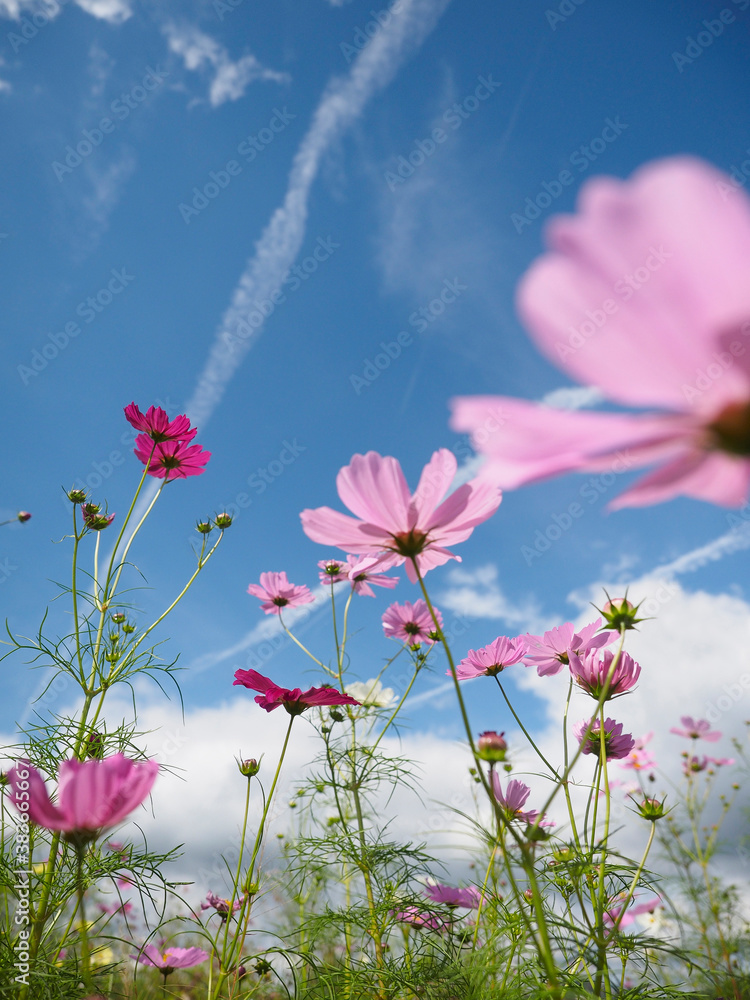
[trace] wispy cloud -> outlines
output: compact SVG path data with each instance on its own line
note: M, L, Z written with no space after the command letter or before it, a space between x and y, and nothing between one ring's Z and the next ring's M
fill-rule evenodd
M436 599L441 608L446 608L458 614L477 618L500 619L518 631L533 630L542 623L541 611L536 601L532 599L516 603L506 596L498 582L498 568L491 563L472 570L457 567L447 573L449 588L438 595Z
M290 82L288 74L265 68L253 54L246 54L234 63L227 51L219 42L192 26L180 25L170 22L163 29L168 41L170 51L182 58L186 68L191 71L209 71L213 73L209 88L209 100L212 107L217 107L229 100L234 101L243 97L248 86L256 80L283 83Z

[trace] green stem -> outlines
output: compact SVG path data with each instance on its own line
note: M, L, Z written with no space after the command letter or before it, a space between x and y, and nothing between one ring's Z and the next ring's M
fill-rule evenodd
M512 705L501 683L497 673L494 678L506 703L519 727L522 731L529 743L542 761L552 773L556 777L558 777L557 771L544 755L539 749L520 719Z

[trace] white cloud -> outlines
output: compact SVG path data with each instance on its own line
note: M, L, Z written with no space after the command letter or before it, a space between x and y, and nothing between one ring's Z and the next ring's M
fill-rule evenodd
M514 602L505 595L498 583L498 568L491 563L474 569L454 568L447 572L449 587L436 597L439 607L469 617L501 620L517 632L532 631L540 626L543 620L537 603L533 598L521 603Z
M115 25L122 24L132 16L131 0L75 0L76 5L89 14L97 18ZM0 0L0 16L14 20L19 20L23 14L41 11L50 21L62 12L63 4L54 0L40 5L39 0Z
M252 54L245 55L236 62L231 60L227 51L219 42L194 27L169 23L164 28L170 51L180 56L189 71L199 71L210 68L215 72L209 86L209 99L212 107L217 107L229 100L237 100L243 97L249 84L257 80L284 83L289 81L288 74L265 68Z
M126 148L118 159L110 161L106 166L99 167L86 160L86 172L92 191L82 198L82 204L88 216L96 224L95 239L105 230L111 213L119 201L125 184L135 170L136 160L132 151Z
M604 400L601 390L593 386L562 387L548 393L540 400L540 404L548 407L567 410L575 410L595 406Z

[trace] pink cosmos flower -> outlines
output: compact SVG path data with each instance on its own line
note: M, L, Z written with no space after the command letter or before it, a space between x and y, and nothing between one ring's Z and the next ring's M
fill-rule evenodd
M570 651L570 672L580 687L593 697L599 699L604 687L616 654L606 649L601 655L597 649L590 649L580 654ZM633 689L639 677L641 669L639 664L625 651L621 651L611 679L606 700L622 695Z
M154 966L160 969L165 977L176 969L192 967L206 961L209 957L208 953L201 949L196 947L185 948L171 947L162 950L154 944L146 944L139 955L130 955L141 964Z
M452 484L457 470L457 459L448 449L437 450L422 473L416 492L411 495L398 460L390 456L384 457L374 452L354 455L349 465L341 469L337 477L337 487L341 501L357 516L353 518L326 507L304 510L301 514L303 529L313 541L338 547L349 553L373 557L367 568L387 569L406 563L406 573L412 583L417 577L412 560L416 561L421 575L451 559L461 559L446 547L467 540L476 526L493 515L501 501L501 492L488 484L481 485L475 480L462 485L440 503Z
M623 725L608 717L604 723L605 737L606 760L621 759L627 756L636 744L631 734L623 734ZM582 751L585 754L592 754L598 757L600 753L600 722L598 718L594 723ZM591 720L585 719L574 725L573 730L574 735L580 744Z
M161 478L170 481L180 478L202 474L211 455L198 444L192 445L172 439L154 444L148 434L141 434L136 439L135 455L147 468L148 474L156 478Z
M423 911L415 906L408 906L403 911L393 912L394 918L400 922L409 924L418 928L425 928L440 932L448 929L450 925L442 918L438 915Z
M314 601L314 597L307 586L291 584L288 580L286 572L261 572L260 579L260 584L252 584L248 586L248 593L262 599L261 608L267 614L274 614L279 615L283 607L294 607Z
M709 722L703 719L697 720L689 716L683 716L680 720L684 728L672 727L670 732L679 736L695 740L699 739L703 739L709 742L717 742L723 734L719 731L711 731Z
M618 927L620 930L634 923L636 917L646 913L653 913L657 907L661 905L661 898L657 895L636 905L632 905L633 901L631 899L631 904L620 920ZM622 905L616 905L617 900L614 900L612 906L603 913L603 920L605 924L612 926L616 923L622 911Z
M539 816L539 811L523 811L523 807L528 799L531 789L524 783L515 779L509 779L505 791L503 791L499 775L493 770L491 774L492 790L496 800L503 810L507 820L519 819L531 825L535 824Z
M636 408L657 407L662 412L639 414L562 412L503 397L458 398L453 405L453 429L483 433L474 444L489 457L480 478L510 488L564 472L608 470L625 451L626 467L656 465L655 469L616 499L612 507L641 506L684 495L728 506L743 504L750 480L750 360L746 340L750 327L750 202L742 190L729 200L722 196L731 179L701 161L684 156L647 163L627 182L605 177L594 178L581 188L577 215L553 218L546 231L550 252L538 259L520 282L517 306L538 347L574 380L599 388L608 399Z
M122 901L124 902L109 904L99 903L98 906L99 910L103 913L111 915L122 914L126 916L132 912L133 908L133 904L128 901Z
M460 888L455 888L439 883L425 885L424 890L425 895L434 902L451 907L460 907L472 909L477 909L481 901L481 892L476 887Z
M366 567L373 562L370 558L363 556L357 556L349 554L347 558L349 569L349 576L354 592L361 596L376 597L371 585L392 589L398 584L398 578L372 572Z
M335 583L345 581L348 577L348 567L346 563L338 560L322 560L317 563L319 570L319 578L321 583L331 585Z
M51 830L62 831L69 840L86 840L96 838L103 829L115 826L143 802L150 792L159 770L157 761L132 761L120 753L102 760L68 760L61 763L59 769L57 805L53 804L48 794L41 774L27 762L19 762L7 775L12 788L11 801L21 813L28 806L28 817L33 823ZM26 786L29 794L28 803L22 801L21 796L26 797Z
M209 891L205 900L201 902L201 910L213 909L220 914L222 921L225 921L230 911L230 900L220 897ZM235 900L231 907L231 912L233 916L242 906L244 901L243 897Z
M545 632L542 636L525 635L525 639L528 647L525 660L528 665L535 665L540 676L556 675L564 666L569 664L571 651L577 654L599 649L610 644L618 637L618 633L613 631L599 631L603 620L599 618L594 622L583 627L577 633L573 624L569 622Z
M434 622L426 602L421 598L412 603L408 601L401 605L395 603L389 606L382 617L384 634L388 637L395 638L413 647L421 643L433 644L437 639ZM442 630L443 620L440 611L434 608L436 616Z
M179 441L185 443L191 441L197 433L197 428L190 428L190 419L185 415L181 415L170 421L167 413L160 407L150 406L144 415L133 401L124 410L126 418L135 429L146 433L154 442Z
M471 679L480 676L495 676L508 666L520 662L525 656L527 649L526 637L520 636L512 639L502 636L497 638L491 643L479 650L470 650L465 658L456 667L457 676L461 680ZM452 674L448 669L447 674Z
M635 740L633 748L625 758L621 759L620 766L627 769L631 769L637 771L649 771L655 769L657 765L656 759L649 751L645 750L645 746L649 743L653 736L653 731L645 734L641 737ZM610 780L610 788L613 783Z
M300 688L290 689L281 688L256 671L239 669L235 673L234 685L241 685L261 693L253 699L269 713L282 705L291 716L300 714L308 708L314 706L350 705L358 706L362 703L332 687L314 687L303 692Z

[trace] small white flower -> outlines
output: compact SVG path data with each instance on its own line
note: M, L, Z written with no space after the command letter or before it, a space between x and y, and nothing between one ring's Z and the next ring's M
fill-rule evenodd
M356 681L346 685L345 692L364 705L385 708L389 708L395 705L398 699L393 689L383 687L381 682L375 679L371 679L365 682Z

